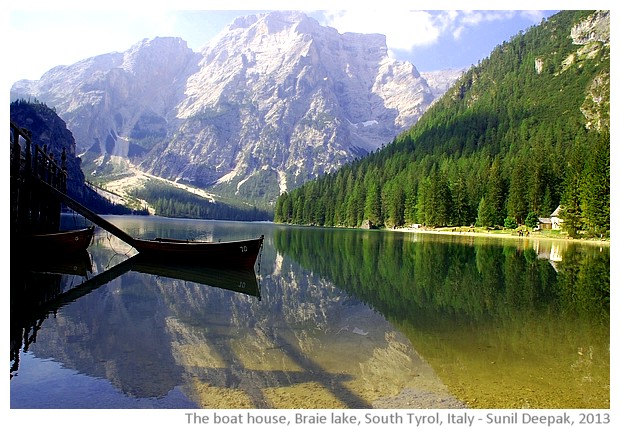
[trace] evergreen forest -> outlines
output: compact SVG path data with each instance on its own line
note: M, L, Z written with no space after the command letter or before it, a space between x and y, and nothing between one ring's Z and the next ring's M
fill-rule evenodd
M380 227L397 227L418 224L431 227L475 225L492 228L513 228L519 225L535 226L539 217L547 218L560 205L563 230L571 236L610 237L610 120L609 116L610 80L609 12L563 11L496 47L491 55L466 71L448 92L429 109L415 125L375 152L280 196L276 204L274 221L284 223L328 226L359 227L364 221ZM579 24L592 27L588 38L577 38L579 31L570 32Z
M222 201L212 202L202 197L151 179L143 188L135 189L130 193L133 197L147 201L154 209L158 215L177 218L212 219L243 221L263 221L271 219L271 212L243 203L226 203Z

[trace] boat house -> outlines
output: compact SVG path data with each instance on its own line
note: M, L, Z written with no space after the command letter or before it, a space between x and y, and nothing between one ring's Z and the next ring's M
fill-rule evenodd
M537 230L560 230L563 219L560 218L561 206L558 206L548 218L541 218L543 217L538 218L538 223Z
M563 219L560 218L561 206L558 206L551 215L550 217L551 225L551 229L554 230L560 230Z

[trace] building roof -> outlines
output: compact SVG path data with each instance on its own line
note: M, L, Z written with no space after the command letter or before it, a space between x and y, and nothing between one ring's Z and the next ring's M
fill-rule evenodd
M553 217L560 217L561 206L558 206L553 212L550 216Z

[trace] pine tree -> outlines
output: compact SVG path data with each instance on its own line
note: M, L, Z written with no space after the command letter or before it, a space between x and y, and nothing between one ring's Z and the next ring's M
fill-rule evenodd
M581 207L579 195L580 191L581 175L581 167L578 159L578 155L574 155L568 165L567 170L567 176L565 182L564 192L562 196L562 208L559 216L563 219L562 229L566 231L570 237L577 237L583 227Z
M453 186L452 192L453 200L453 223L460 226L465 225L469 225L471 222L471 210L464 177L459 176Z
M607 133L599 138L594 146L588 151L588 155L585 162L583 177L580 183L581 193L581 204L584 228L592 235L599 236L603 234L607 235L610 228L610 149L608 135Z
M504 181L501 174L501 168L499 159L496 156L489 171L486 196L488 207L488 220L487 226L494 226L503 225L506 216L505 209L505 190Z
M485 197L482 197L479 203L477 212L477 216L476 225L483 227L491 226L495 224L495 214L493 213L493 209L491 205L487 201Z
M373 182L369 185L365 200L364 209L364 220L368 220L374 225L378 226L383 225L383 219L381 211L381 195L379 185L376 180L371 179Z
M427 216L427 207L431 207L430 196L430 186L431 188L430 178L426 177L419 183L417 196L416 201L416 216L418 220L418 223L426 225L427 224L431 225L432 219L430 216Z
M523 224L528 212L528 197L527 174L525 163L520 157L516 162L512 172L508 194L507 207L508 216L514 218L518 224Z

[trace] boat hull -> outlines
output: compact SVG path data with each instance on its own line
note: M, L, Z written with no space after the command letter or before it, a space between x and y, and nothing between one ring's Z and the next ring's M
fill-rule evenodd
M95 227L91 226L83 229L63 231L53 233L29 235L20 239L23 251L38 253L47 253L53 256L55 252L60 252L63 254L71 254L85 252L93 240L94 228Z
M253 268L261 250L264 237L254 239L223 242L212 242L190 241L157 238L152 240L134 239L134 247L140 254L152 259L163 261L181 261L189 263L198 263L205 266L228 268Z

